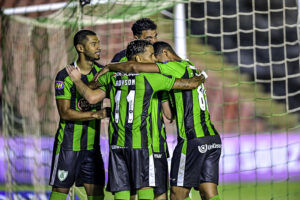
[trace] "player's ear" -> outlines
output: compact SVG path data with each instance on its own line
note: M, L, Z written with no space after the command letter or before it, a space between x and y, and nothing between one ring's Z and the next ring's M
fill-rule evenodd
M167 57L169 56L170 52L168 50L164 49L163 48L162 54Z
M82 44L77 44L76 47L77 51L81 53L85 52L84 51L84 48Z
M139 55L135 56L135 61L137 62L141 62L142 59L141 59Z
M140 38L136 35L134 35L134 40L136 40Z

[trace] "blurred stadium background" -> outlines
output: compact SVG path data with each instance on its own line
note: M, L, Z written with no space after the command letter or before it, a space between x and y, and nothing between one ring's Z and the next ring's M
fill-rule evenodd
M299 13L297 0L168 0L86 0L87 5L80 4L78 0L65 1L61 0L1 0L0 4L1 8L1 45L0 76L2 80L0 90L1 103L0 164L0 199L47 199L51 189L48 185L53 140L57 127L59 118L56 108L54 94L54 80L57 72L77 57L72 42L74 34L81 28L93 29L101 39L102 49L100 64L108 64L115 53L123 49L132 38L131 27L134 21L142 17L149 17L157 23L159 39L170 42L183 58L189 58L200 68L205 70L209 77L206 84L211 117L223 139L223 151L220 163L220 184L219 191L223 200L300 200L300 108ZM107 120L102 121L101 141L103 157L107 164L108 154L107 131ZM168 136L168 143L171 153L176 143L176 130L174 124L166 124ZM75 188L70 194L71 199L84 199L83 190ZM194 190L191 194L192 199L201 199ZM106 199L112 199L111 195L107 193Z

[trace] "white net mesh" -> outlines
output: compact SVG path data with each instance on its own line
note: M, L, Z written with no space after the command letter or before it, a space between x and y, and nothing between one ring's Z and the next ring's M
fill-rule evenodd
M50 195L47 185L49 178L53 140L59 118L55 103L53 82L57 72L77 57L72 42L74 35L80 27L94 30L100 38L102 47L101 64L109 63L114 54L123 49L132 38L131 25L141 17L150 16L158 25L159 39L174 44L173 23L176 18L172 12L172 7L177 3L185 3L187 31L187 57L208 72L209 78L206 84L208 95L209 108L212 120L223 137L223 154L220 163L220 191L222 199L296 199L300 198L295 188L299 185L300 144L298 110L300 110L300 92L299 39L297 22L298 10L296 2L292 0L254 0L250 1L242 0L228 1L211 0L169 1L100 0L95 1L81 9L77 1L70 1L66 3L50 4L3 10L7 15L1 15L2 29L2 51L3 87L2 94L3 130L0 145L4 150L0 161L4 167L0 174L0 180L4 187L4 196L12 199L21 186L26 185L38 199ZM101 132L102 155L106 163L108 158L107 127L107 120L103 120ZM174 123L167 125L169 147L172 152L176 143L176 128ZM50 14L35 18L13 15L20 12L29 13L35 9L43 12L53 10ZM160 15L160 10L168 16ZM195 194L192 199L200 198Z

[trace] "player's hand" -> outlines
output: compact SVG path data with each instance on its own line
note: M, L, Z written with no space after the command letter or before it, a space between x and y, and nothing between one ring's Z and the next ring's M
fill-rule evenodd
M110 71L109 67L106 65L105 67L101 69L102 70L98 72L94 77L95 80L98 80L99 77L105 74Z
M199 85L205 82L205 78L204 75L201 74L200 76L195 76L190 79L192 79L198 82Z
M97 119L102 119L106 117L110 117L111 109L110 107L107 107L99 111L94 112L92 115L92 117L96 118Z
M73 66L72 65L68 65L66 68L67 72L68 73L70 77L73 82L77 81L81 79L81 73L77 70L79 69L77 69Z
M92 81L88 83L88 87L94 90L95 89L99 88L101 85L98 81L96 81L92 80Z

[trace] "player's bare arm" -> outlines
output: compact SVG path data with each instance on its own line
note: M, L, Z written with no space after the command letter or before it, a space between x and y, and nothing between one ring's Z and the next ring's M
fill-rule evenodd
M164 116L169 120L172 120L174 116L174 112L173 112L169 101L166 101L162 103L162 108Z
M57 99L56 101L59 114L61 119L71 121L87 121L97 119L102 119L108 116L108 112L107 108L97 111L89 111L85 112L77 111L73 109L70 108L70 100L66 99Z
M103 72L101 73L105 73L109 71L113 71L129 73L131 72L140 73L138 72L153 73L159 73L160 71L158 67L155 63L144 63L133 61L126 61L128 62L113 63L106 65Z
M179 78L181 79L176 79L174 84L172 88L172 89L189 90L197 88L200 84L204 83L205 79L204 75L201 74L200 76L195 76L191 78L187 79Z
M67 66L66 69L72 81L73 81L76 86L77 91L91 104L95 104L101 101L105 98L106 94L103 90L99 89L96 89L94 90L88 87L81 79L81 74L78 70L71 66Z

